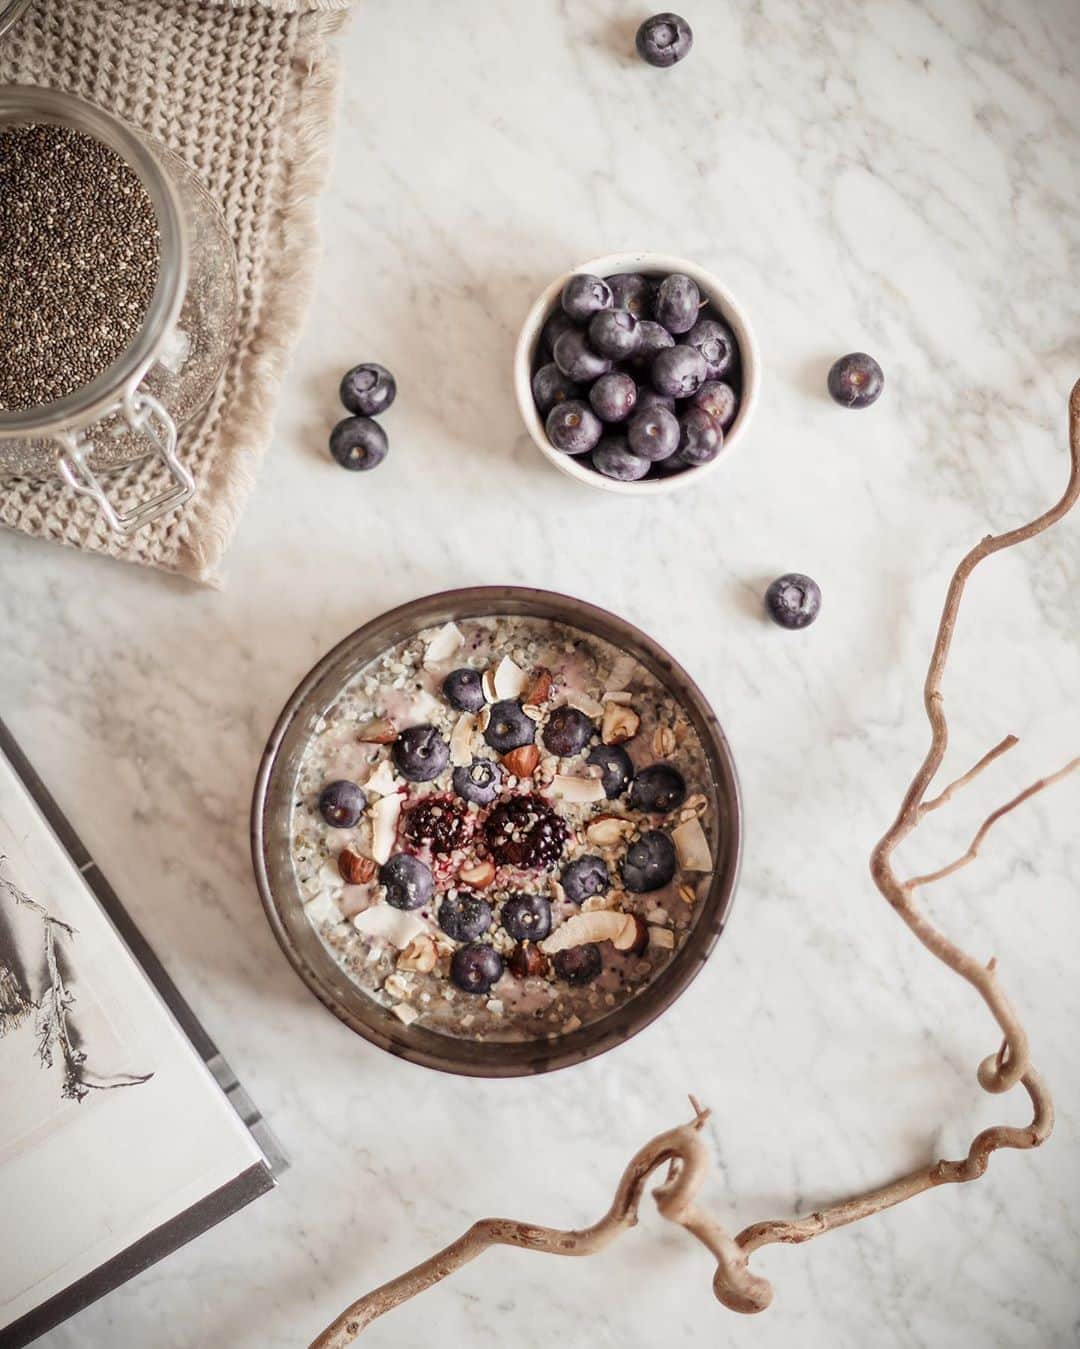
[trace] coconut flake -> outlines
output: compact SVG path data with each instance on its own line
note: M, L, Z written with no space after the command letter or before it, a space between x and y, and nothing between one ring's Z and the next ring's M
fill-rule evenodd
M593 942L610 941L620 949L628 949L633 943L636 925L633 915L610 910L594 910L573 915L558 927L550 936L540 943L540 949L546 954L551 955L563 950Z
M320 891L304 904L304 912L313 923L320 924L336 924L342 921L342 914L333 893L325 889Z
M366 790L380 797L384 797L396 793L401 784L396 776L388 759L382 759L369 776L364 786Z
M406 1003L402 1002L393 1005L390 1010L401 1022L407 1026L412 1024L418 1018L419 1014L418 1010L414 1007Z
M614 663L610 674L606 682L608 689L613 690L624 690L636 671L637 662L635 658L626 653L622 653L617 658Z
M429 666L446 661L462 646L464 639L462 632L452 620L444 625L427 644L424 655L424 666Z
M425 930L424 923L411 912L397 909L384 902L378 902L356 915L352 921L355 929L372 940L381 940L403 951L412 941Z
M469 713L465 713L460 716L453 729L449 743L451 764L455 766L469 766L472 761L472 739L476 724L476 717Z
M587 716L593 719L598 719L603 716L604 706L594 698L582 691L576 690L569 690L565 697L565 704L573 707L581 711Z
M686 871L706 872L711 871L713 864L708 841L699 820L694 818L681 823L674 828L671 835L681 867Z
M649 938L650 944L663 949L674 950L674 932L666 927L649 926Z
M372 853L374 860L381 864L388 860L392 852L396 834L397 824L401 809L401 798L396 794L383 796L370 807L372 830Z
M569 775L555 775L549 787L545 789L545 794L573 804L586 804L606 800L606 794L600 777L581 777Z
M531 682L530 676L509 657L503 657L493 674L492 683L497 700L516 699L521 697L529 687Z

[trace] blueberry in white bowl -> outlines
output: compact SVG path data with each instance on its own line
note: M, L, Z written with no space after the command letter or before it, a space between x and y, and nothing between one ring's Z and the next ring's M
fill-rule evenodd
M533 307L522 330L515 357L515 385L521 414L538 449L565 473L587 484L623 494L668 492L698 481L726 458L744 434L758 398L761 365L747 317L715 276L684 260L652 254L619 254L593 260L551 284ZM680 424L680 444L672 445L675 430L665 416L638 422L641 413L658 409L674 415Z

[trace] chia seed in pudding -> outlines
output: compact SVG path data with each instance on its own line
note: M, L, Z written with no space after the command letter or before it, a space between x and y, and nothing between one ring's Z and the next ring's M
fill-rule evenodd
M0 412L42 407L89 384L125 351L137 335L157 283L159 268L159 232L152 202L135 172L109 147L88 134L57 124L0 126Z
M565 625L528 618L495 616L424 630L378 656L346 685L317 724L299 766L291 824L291 855L306 914L335 958L356 984L400 1018L449 1036L494 1040L553 1038L600 1019L644 989L673 958L694 923L696 902L707 892L718 844L715 795L703 746L677 698L633 658L598 638ZM335 828L318 809L323 788L343 781L360 787L367 806L354 828ZM483 704L464 712L442 690L447 676L466 668L482 676ZM501 752L489 742L505 738L509 727L515 747ZM370 878L347 884L342 873ZM451 689L476 686L460 677Z

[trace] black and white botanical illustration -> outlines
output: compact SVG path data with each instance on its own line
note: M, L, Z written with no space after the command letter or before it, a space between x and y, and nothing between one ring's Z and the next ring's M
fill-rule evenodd
M61 1097L81 1102L91 1091L138 1085L148 1080L153 1074L96 1074L91 1064L92 1046L85 1046L79 1028L79 1010L71 979L77 931L2 874L5 858L0 853L0 1038L32 1021L34 1026L34 1053L40 1067L47 1070L58 1064L62 1067Z

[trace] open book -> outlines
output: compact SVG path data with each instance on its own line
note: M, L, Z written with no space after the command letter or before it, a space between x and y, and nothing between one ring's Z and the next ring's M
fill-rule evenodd
M0 1348L15 1349L272 1187L282 1155L223 1060L120 905L114 894L0 721L0 1252Z

